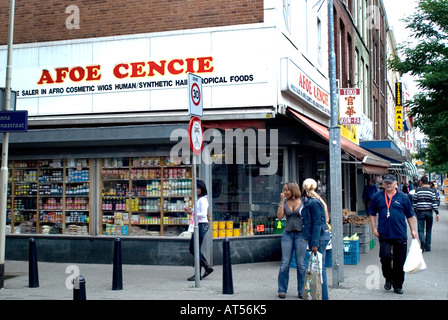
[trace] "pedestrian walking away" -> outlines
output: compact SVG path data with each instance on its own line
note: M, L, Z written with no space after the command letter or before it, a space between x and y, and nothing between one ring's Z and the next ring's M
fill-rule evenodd
M205 236L209 229L208 210L209 204L207 198L207 191L205 183L201 180L197 180L197 203L196 207L198 211L197 213L191 208L187 207L186 206L185 211L189 214L197 214L198 221L199 242L200 262L200 267L205 269L205 272L201 279L206 277L213 272L213 268L209 264L204 256L201 251L203 240ZM194 257L194 234L192 234L189 247L189 251ZM188 278L189 281L195 281L195 277L194 275Z
M304 239L308 242L308 246L313 253L320 252L322 255L322 266L326 266L326 249L330 239L329 223L330 219L327 206L325 202L315 191L317 187L317 182L313 179L306 179L303 183L303 188L304 192L303 201L304 207L302 211L304 228L303 235ZM322 300L329 300L327 281L326 268L322 267Z
M299 298L302 298L302 293L306 268L304 261L306 253L306 243L303 238L303 226L301 213L303 206L301 199L301 194L299 186L294 182L288 182L283 187L283 191L280 195L281 200L278 208L277 215L278 219L283 219L286 215L285 227L281 237L281 242L282 256L278 278L278 294L280 298L285 298L287 292L289 280L289 271L293 253L295 251L297 266L297 288Z
M366 213L367 211L369 206L372 198L373 198L374 194L378 192L378 187L373 182L372 178L368 178L367 180L367 184L364 186L362 198L364 202Z
M424 175L421 179L421 186L416 191L413 197L413 207L417 218L418 236L420 240L421 244L421 248L423 252L427 252L431 251L432 226L433 226L433 212L437 213L436 214L436 221L439 221L438 199L434 189L431 189L428 183L428 177Z
M384 286L385 290L390 290L393 286L395 294L403 294L402 286L404 281L404 275L403 266L406 259L407 249L407 233L406 220L408 224L413 238L417 238L414 223L414 212L408 196L397 188L397 180L395 176L389 174L384 176L383 180L385 188L376 194L373 198L368 211L369 219L374 235L379 238L380 247L379 254L383 275L386 281ZM376 224L376 217L378 214L378 228Z

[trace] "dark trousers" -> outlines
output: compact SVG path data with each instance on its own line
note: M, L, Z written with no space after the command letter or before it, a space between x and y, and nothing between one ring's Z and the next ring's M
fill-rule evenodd
M209 227L209 223L198 223L199 243L200 261L200 265L205 268L209 267L209 266L204 256L201 251L202 244L205 236L208 231ZM194 232L191 237L189 249L189 251L194 257Z
M384 276L387 282L392 282L395 289L396 288L402 288L403 283L405 274L403 270L403 266L405 262L407 253L407 239L389 239L379 238L380 246L380 250L379 254L382 267L383 276Z
M417 218L418 232L418 236L420 240L422 249L429 251L431 250L431 241L433 221L433 212L431 211L420 211L416 213ZM425 234L426 231L426 236Z

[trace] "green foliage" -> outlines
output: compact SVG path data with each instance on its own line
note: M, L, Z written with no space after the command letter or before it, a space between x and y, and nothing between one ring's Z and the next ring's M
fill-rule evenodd
M399 46L400 56L394 56L389 61L389 65L392 69L405 74L410 74L416 77L420 91L408 104L411 108L410 116L414 118L413 126L419 128L428 138L428 148L422 152L424 157L431 166L446 165L448 158L448 0L421 0L414 14L405 20L408 29L410 29L415 39L414 43L407 42Z

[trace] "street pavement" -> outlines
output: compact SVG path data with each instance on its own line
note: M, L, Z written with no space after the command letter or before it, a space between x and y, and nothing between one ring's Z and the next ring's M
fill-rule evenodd
M87 300L174 300L197 301L201 300L242 301L269 301L280 300L277 295L277 279L280 261L271 262L231 265L233 293L223 293L223 266L214 266L214 272L200 282L200 287L195 287L195 282L185 280L195 273L193 268L184 266L122 265L123 286L122 290L112 290L113 265L56 263L38 262L39 287L29 288L28 261L7 261L5 263L5 287L0 290L0 300L73 300L72 280L77 271L85 278L85 290ZM360 262L355 265L343 265L344 281L339 283L339 287L332 287L332 268L327 268L330 300L366 300L370 301L387 300L448 300L448 275L446 271L448 263L448 208L443 199L440 208L440 221L434 221L432 251L423 253L428 268L420 273L406 275L402 296L392 291L385 291L378 253L379 245L369 252L360 254ZM296 269L291 267L289 289L285 300L302 301L297 298Z

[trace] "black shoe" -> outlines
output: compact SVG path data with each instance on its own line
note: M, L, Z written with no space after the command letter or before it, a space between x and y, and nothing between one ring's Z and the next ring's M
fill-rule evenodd
M403 292L402 288L394 288L394 292L397 294L403 294Z
M286 295L285 293L280 293L278 294L279 298L284 299L285 299Z
M298 298L303 300L303 298L302 294L298 294Z
M210 267L207 269L206 269L204 274L202 278L205 278L214 271L214 269Z
M390 290L392 286L392 282L389 282L387 280L384 286L385 291L386 290Z
M192 276L187 279L189 281L195 281L195 275ZM202 276L201 275L200 280L202 280Z

